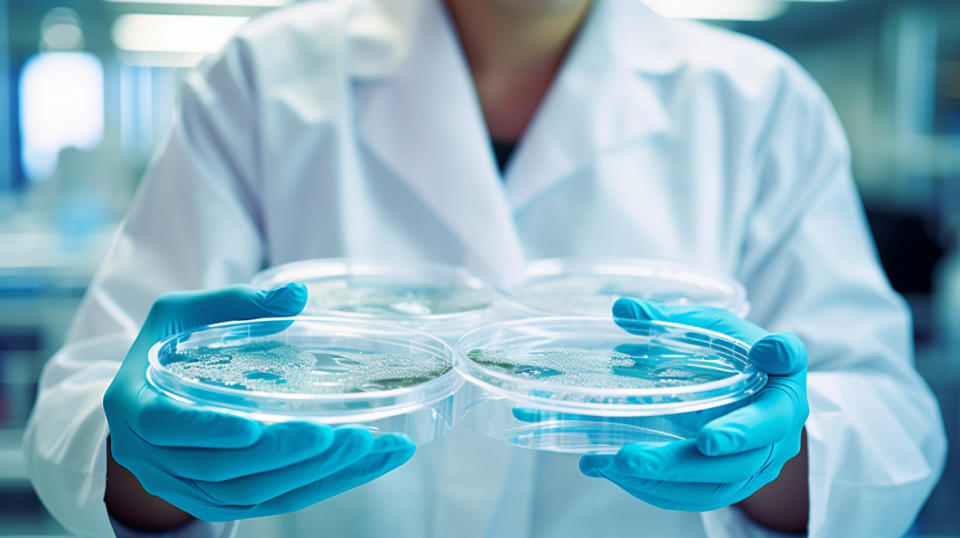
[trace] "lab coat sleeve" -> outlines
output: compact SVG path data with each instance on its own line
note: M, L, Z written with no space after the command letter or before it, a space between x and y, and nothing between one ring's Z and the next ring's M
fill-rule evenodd
M811 411L805 427L808 443L810 508L808 530L811 536L901 536L907 531L943 469L946 445L938 404L913 365L910 314L903 300L892 291L879 265L852 178L847 140L829 102L813 81L796 67L787 76L783 92L777 97L772 118L757 145L757 192L744 244L741 273L754 307L750 318L772 331L792 331L805 342L809 353L808 397ZM713 536L755 536L759 530L746 518L707 514L705 523Z
M24 452L27 472L40 499L59 522L71 533L82 536L109 536L114 534L104 503L107 425L101 399L155 298L171 290L214 288L247 280L262 266L263 250L255 192L258 173L256 133L256 101L242 43L235 42L185 80L172 133L152 163L111 248L81 304L65 345L44 367L38 397L24 436ZM209 536L223 537L222 529L211 529ZM192 526L183 536L196 536Z

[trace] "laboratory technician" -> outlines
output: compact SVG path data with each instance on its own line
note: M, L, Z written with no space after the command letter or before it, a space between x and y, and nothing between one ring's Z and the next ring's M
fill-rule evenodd
M24 443L28 471L42 501L68 530L82 536L280 536L500 537L761 536L803 530L820 537L895 536L905 533L941 472L946 447L937 404L913 367L909 314L879 268L851 177L847 143L836 116L816 84L785 55L755 40L704 25L660 19L638 0L328 0L295 4L252 22L185 82L173 131L158 153L123 225L79 311L65 347L48 362ZM188 327L233 319L297 314L306 294L297 284L263 292L238 286L264 267L306 258L347 257L456 263L493 279L511 279L528 258L626 256L680 261L734 276L746 285L753 307L749 322L719 310L658 305L625 299L615 305L617 316L674 320L713 328L754 343L750 358L771 376L757 402L710 424L696 438L653 449L627 445L616 456L573 457L516 449L457 427L448 437L415 449L406 437L292 422L270 425L193 408L157 394L144 381L145 351L157 338Z

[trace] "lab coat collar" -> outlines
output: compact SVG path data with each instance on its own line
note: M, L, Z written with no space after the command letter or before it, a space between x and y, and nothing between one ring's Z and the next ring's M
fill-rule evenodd
M617 150L635 141L668 129L669 117L656 87L656 81L682 68L683 58L670 23L636 0L596 0L558 76L524 136L507 171L506 181L512 212L519 213L531 202L555 185L586 167L604 152Z
M682 68L686 59L673 22L658 15L641 0L596 0L591 17L590 24L584 28L585 32L596 32L595 39L584 40L589 43L594 42L603 44L597 49L607 57L611 57L617 65L624 69L634 71L639 74L651 76L670 74ZM594 54L597 61L602 60Z
M668 115L655 87L655 81L683 67L683 58L671 25L637 0L596 0L564 64L507 167L505 191L498 172L470 73L442 0L366 0L349 23L351 65L366 98L358 113L359 135L370 150L392 169L498 277L513 274L522 263L522 251L513 218L537 197L587 165L601 153L614 150L640 138L667 130Z
M468 69L452 26L441 0L414 2L407 1L404 24L395 38L394 47L407 48L399 57L396 53L381 55L386 61L366 64L369 72L359 78L373 79L358 84L358 125L360 140L385 164L459 237L471 255L465 263L492 277L508 278L517 273L523 264L522 251L508 202L494 160L490 143ZM393 73L388 73L393 61ZM393 24L402 19L392 18Z

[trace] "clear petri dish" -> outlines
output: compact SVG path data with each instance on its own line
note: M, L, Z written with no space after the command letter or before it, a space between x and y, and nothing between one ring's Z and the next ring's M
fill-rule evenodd
M363 321L388 321L420 330L451 341L468 331L489 322L496 293L484 281L461 268L438 264L400 264L371 261L355 261L343 259L319 259L299 261L274 267L256 275L250 284L260 288L269 288L289 282L300 282L308 287L308 301L304 314L334 316Z
M673 323L584 317L528 318L498 323L468 333L456 345L455 367L468 382L461 392L463 400L459 419L483 434L522 447L562 453L595 454L614 453L628 443L658 444L695 437L698 430L711 420L749 403L766 382L767 376L748 361L749 348L745 343L713 331Z
M438 338L406 328L317 317L291 318L272 318L215 324L177 334L154 345L149 352L148 380L154 387L173 398L225 412L245 415L267 423L289 420L306 420L332 425L363 425L375 434L397 432L408 434L419 445L446 434L454 424L453 396L463 382L452 367L452 349Z
M745 290L739 282L726 276L708 273L693 267L658 260L609 258L605 259L546 259L534 261L527 265L521 278L509 286L497 288L506 310L515 315L528 316L577 315L604 317L611 314L612 305L619 297L633 297L668 304L693 304L724 308L743 318L750 312Z

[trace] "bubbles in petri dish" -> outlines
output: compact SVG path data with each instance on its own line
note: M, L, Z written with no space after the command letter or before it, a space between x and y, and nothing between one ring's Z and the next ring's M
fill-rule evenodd
M278 393L337 394L388 390L416 385L438 377L450 370L450 364L427 353L389 354L336 349L310 351L280 342L269 341L227 346L205 346L181 351L162 359L164 366L175 375L202 383L251 391Z
M420 283L399 284L382 279L370 277L346 279L342 278L308 282L309 298L308 309L314 311L332 311L398 316L417 316L450 314L482 309L489 306L491 300L483 291L463 286L443 285Z
M552 384L586 387L615 389L619 388L632 389L695 385L726 378L737 373L734 369L719 359L706 354L662 353L625 353L618 350L556 347L548 349L527 350L519 349L475 349L468 352L468 358L480 365L515 376Z

